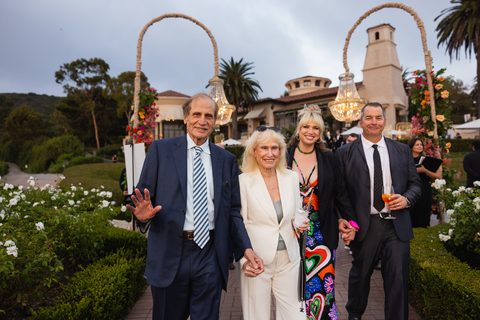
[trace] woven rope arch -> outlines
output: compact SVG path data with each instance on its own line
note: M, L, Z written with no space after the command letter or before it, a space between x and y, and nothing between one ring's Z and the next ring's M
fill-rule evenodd
M149 27L155 23L160 21L166 18L180 18L192 21L194 23L204 29L210 38L213 46L214 54L214 78L217 78L219 73L218 52L217 44L214 38L209 29L205 27L202 23L195 19L189 16L183 14L173 13L168 13L170 14L165 14L153 19L145 25L140 34L137 45L136 75L134 85L134 127L138 126L138 114L139 102L138 95L140 91L141 60L142 48L142 44L144 35Z
M423 22L415 11L410 7L400 3L395 3L386 3L375 7L371 9L361 16L350 30L348 33L343 51L343 63L347 74L349 72L349 68L347 62L347 52L349 43L351 36L358 25L366 18L371 14L384 8L396 8L401 9L407 12L412 15L420 31L423 49L425 57L427 80L428 87L430 94L431 117L434 122L434 139L438 138L437 130L437 126L435 104L433 87L431 75L432 68L431 59L431 54L427 47L427 43L426 34Z

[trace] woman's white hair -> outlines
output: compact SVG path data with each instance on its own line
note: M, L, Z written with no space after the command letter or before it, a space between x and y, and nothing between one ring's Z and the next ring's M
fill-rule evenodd
M264 143L273 142L279 144L279 159L276 168L278 171L282 172L287 169L285 168L286 158L286 144L284 136L280 132L276 132L272 130L268 129L262 132L258 131L255 131L250 138L244 152L242 159L243 159L241 169L243 173L250 173L259 170L255 155L255 149L260 143Z

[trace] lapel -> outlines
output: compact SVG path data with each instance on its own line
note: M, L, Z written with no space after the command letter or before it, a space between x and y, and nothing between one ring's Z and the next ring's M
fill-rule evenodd
M323 156L321 151L317 148L316 147L317 167L317 186L318 190L317 195L321 195L323 187L325 173L324 175L324 169Z
M177 174L181 187L184 199L184 203L187 198L187 139L185 134L183 137L181 137L174 142L174 146L171 151L174 161L175 167Z
M220 149L212 143L210 141L210 150L211 154L212 168L214 187L214 212L215 218L217 217L219 210L222 197L222 185L223 159L221 156Z
M291 208L291 201L294 200L293 195L293 194L290 189L291 185L288 174L281 174L278 170L277 173L277 178L279 189L281 201L282 205L283 215L284 216L281 221L281 224L284 224L287 219L286 217L288 212L289 212L289 208ZM276 215L276 212L274 210L275 217L275 219L278 223L278 219Z
M397 162L397 155L393 141L389 139L384 137L384 138L387 148L389 156L390 172L391 181L392 185L395 191L396 189L395 182L396 180L393 175L394 172L398 172L395 169L392 173L392 168L396 168Z
M363 180L367 183L368 187L372 187L370 185L370 175L363 146L363 144L360 137L354 141L350 143L354 143L356 144L352 146L352 149L355 148L355 152L352 156L354 157L354 162L357 154L361 154L360 155L362 159L356 161L363 161L363 162L360 167L361 168L365 168L365 176L363 176Z
M251 192L252 192L262 208L273 221L278 225L278 220L274 206L267 189L266 185L262 176L259 170L256 170L251 177ZM280 179L278 182L280 188L281 184ZM277 171L277 179L279 177ZM281 206L284 208L284 205ZM283 204L283 198L282 201Z

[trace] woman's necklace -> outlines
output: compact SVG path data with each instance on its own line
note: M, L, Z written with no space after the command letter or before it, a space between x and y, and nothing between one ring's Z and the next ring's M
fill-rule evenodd
M305 152L300 149L298 145L297 144L297 148L299 152L303 154L308 154L306 155L311 154L315 151L315 148L311 149L313 150L309 152Z

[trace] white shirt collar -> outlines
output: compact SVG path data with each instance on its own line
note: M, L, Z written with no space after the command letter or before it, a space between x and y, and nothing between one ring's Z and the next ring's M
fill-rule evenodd
M193 141L188 133L186 134L187 138L187 150L189 150L197 146ZM208 137L204 144L201 145L202 151L207 154L210 154L209 139L208 141Z
M366 150L370 148L375 144L382 148L384 148L386 147L386 143L384 139L384 137L382 134L381 140L376 143L374 143L366 139L362 133L361 137L363 146L364 146L364 150Z

